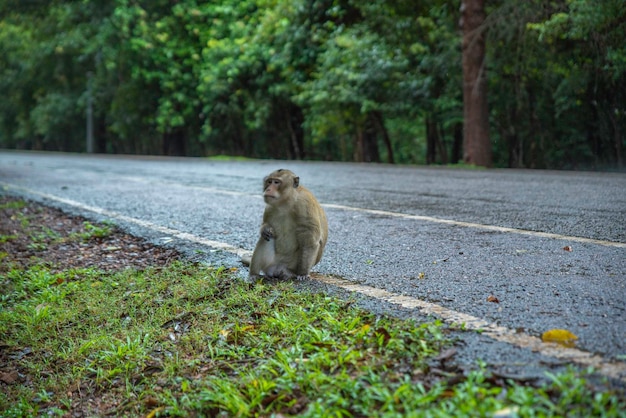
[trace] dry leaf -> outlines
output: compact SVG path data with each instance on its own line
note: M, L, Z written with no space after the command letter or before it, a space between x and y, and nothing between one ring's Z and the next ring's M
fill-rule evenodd
M575 343L578 338L576 335L569 331L564 329L553 329L543 333L541 338L543 342L552 342L560 345L566 347L574 347Z
M0 372L0 380L4 383L9 385L14 383L18 380L19 376L18 372L14 370L7 372Z
M252 330L256 327L253 325L247 325L239 329L239 332L247 332Z
M384 328L382 327L380 327L374 331L377 336L382 336L383 340L383 344L385 344L386 345L391 337L390 333Z
M500 302L498 298L493 295L489 295L491 296L488 296L487 301L489 302L498 303Z
M421 272L420 272L418 276L419 279L425 279L425 273Z
M566 246L562 248L564 249L563 250L570 252L574 251L573 250L571 246Z
M442 361L448 360L457 354L457 350L453 348L451 348L443 351L439 353L439 355L435 357L435 360Z

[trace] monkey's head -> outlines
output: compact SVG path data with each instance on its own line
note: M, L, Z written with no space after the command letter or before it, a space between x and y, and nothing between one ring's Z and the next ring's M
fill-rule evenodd
M264 188L263 196L266 203L271 205L275 205L286 200L295 193L299 185L299 177L295 175L292 171L284 169L279 169L266 176L263 181L263 190Z

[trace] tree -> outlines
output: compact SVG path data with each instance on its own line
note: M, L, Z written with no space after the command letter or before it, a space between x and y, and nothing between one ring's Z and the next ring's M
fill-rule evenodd
M482 166L492 166L492 150L489 135L489 117L487 99L487 85L485 51L485 41L486 29L483 24L485 20L484 0L463 0L461 4L461 20L460 25L463 33L462 48L464 121L463 145L464 149L464 159L466 163Z

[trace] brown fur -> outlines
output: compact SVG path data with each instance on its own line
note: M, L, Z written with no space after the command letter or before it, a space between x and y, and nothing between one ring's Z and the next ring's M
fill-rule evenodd
M299 184L299 177L289 170L280 169L273 172L264 178L264 199L266 203L259 239L255 248L250 265L250 279L256 279L261 272L270 277L303 279L308 277L312 267L321 260L328 236L328 226L325 212L311 192Z

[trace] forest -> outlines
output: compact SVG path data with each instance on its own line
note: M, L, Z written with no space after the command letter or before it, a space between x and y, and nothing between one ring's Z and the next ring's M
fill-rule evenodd
M624 0L501 0L470 2L453 0L133 0L1 0L0 5L0 148L108 153L322 160L414 164L472 164L463 135L478 123L464 114L464 12L468 3L480 3L482 18L473 33L484 42L484 57L477 68L485 86L478 92L484 104L482 136L490 149L479 165L498 167L599 170L623 170L626 141L626 9Z

